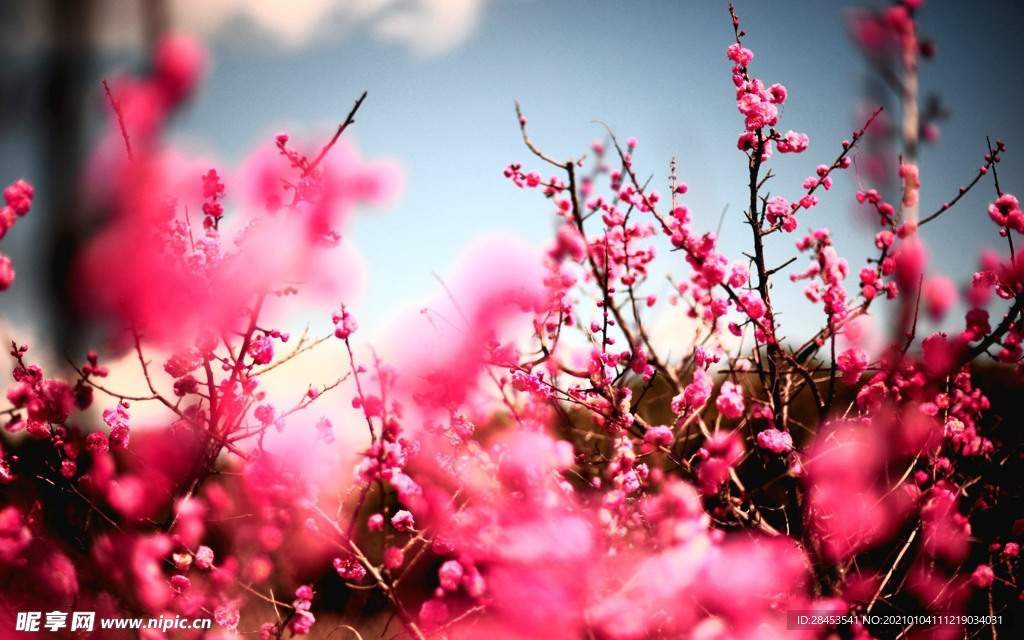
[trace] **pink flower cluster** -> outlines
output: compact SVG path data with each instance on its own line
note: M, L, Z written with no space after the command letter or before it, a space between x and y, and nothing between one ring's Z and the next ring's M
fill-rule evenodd
M778 122L778 106L784 103L789 93L783 85L777 83L766 88L762 80L750 78L747 67L753 58L753 52L743 46L738 42L729 46L727 53L729 59L735 63L732 73L733 82L737 89L737 108L744 117L746 131L738 138L737 147L742 151L759 153L761 162L766 161L772 154L772 141L776 141L780 152L787 153L800 153L806 150L809 144L807 135L790 130L782 137L774 128ZM772 129L767 135L761 130L767 127Z
M23 217L30 211L34 190L32 186L24 180L19 179L5 189L3 193L6 205L0 209L0 240L13 227L18 217ZM0 252L0 292L9 289L15 278L15 272L9 257Z
M795 244L800 251L809 251L813 253L813 260L805 272L791 275L791 280L795 282L804 278L811 281L804 289L805 296L812 302L821 302L830 327L843 322L849 314L848 293L843 284L849 270L847 260L839 256L831 240L831 233L826 229L815 229Z
M793 449L793 443L792 436L788 433L771 428L758 433L757 438L758 445L765 449L778 453L784 453Z

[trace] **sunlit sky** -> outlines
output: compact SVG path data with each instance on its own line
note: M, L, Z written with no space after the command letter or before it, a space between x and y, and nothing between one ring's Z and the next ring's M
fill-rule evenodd
M522 145L512 101L522 102L533 140L555 158L578 157L604 136L603 120L622 138L637 137L636 168L665 194L669 159L677 158L680 178L691 187L685 198L699 230L715 230L724 209L722 250L734 259L749 245L749 231L741 223L746 184L746 157L734 147L741 125L725 50L733 38L727 2L615 1L438 0L403 3L386 0L231 3L223 1L179 3L178 23L203 37L209 50L209 67L198 94L173 120L170 134L175 143L230 167L282 129L310 140L326 140L363 90L370 92L348 137L368 159L391 159L402 168L405 183L399 198L384 211L361 213L348 233L367 264L367 292L354 306L367 325L383 321L394 307L421 299L446 274L462 250L481 234L501 234L542 248L555 226L550 204L537 193L519 190L501 175L509 161L550 174ZM927 2L920 15L921 34L936 40L938 56L922 66L922 96L938 91L952 116L941 125L942 141L921 151L922 211L927 216L970 180L985 154L985 135L1004 140L1009 148L999 169L1001 186L1012 193L1024 182L1024 132L1019 113L1024 46L1018 32L1024 17L1017 2ZM806 154L773 157L771 193L796 198L803 178L834 158L855 125L855 112L863 93L866 66L848 36L843 19L854 3L800 1L735 3L753 53L752 73L767 83L782 82L790 91L778 128L806 132L812 143ZM1000 241L984 210L996 192L987 180L962 205L922 231L932 251L932 270L963 278L975 267L978 247ZM801 223L832 228L856 273L870 249L871 234L855 223L852 211L857 175L850 171ZM16 110L0 124L0 176L5 184L22 175L32 179L39 171L33 149L40 135ZM35 228L7 235L0 250L14 257L20 280L0 301L4 314L28 319L34 237L46 230ZM96 97L91 125L102 130L99 79L141 69L145 59L136 39L107 25L105 51L95 71ZM44 47L6 20L1 74L5 93L31 80L32 64ZM780 284L778 295L789 304L788 333L805 333L821 322L799 306L799 288ZM774 247L781 263L795 254L790 237ZM654 284L651 290L665 294L668 285Z

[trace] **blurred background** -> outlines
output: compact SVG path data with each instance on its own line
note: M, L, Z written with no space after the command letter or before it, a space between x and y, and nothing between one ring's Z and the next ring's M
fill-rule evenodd
M164 32L185 32L203 42L206 68L196 92L174 112L166 134L173 145L209 160L226 175L256 148L272 145L275 132L285 130L317 147L327 140L364 89L370 93L346 137L365 158L395 161L404 175L402 191L385 212L359 215L347 232L365 260L367 282L362 300L348 302L371 331L396 309L425 297L475 238L488 235L515 237L540 249L556 229L552 205L537 193L521 191L501 175L510 161L552 175L523 147L512 103L521 101L534 142L555 158L578 158L606 136L602 120L621 138L636 136L635 167L655 188L666 194L669 160L676 157L680 179L691 187L684 199L700 231L721 229L723 251L735 260L750 243L743 221L747 158L735 148L741 125L725 49L734 40L726 2L510 0L4 0L0 5L0 184L24 177L37 187L35 207L0 243L19 274L12 288L0 297L0 313L20 342L44 340L63 350L80 331L67 287L73 253L102 221L103 212L88 211L80 197L86 160L109 126L102 80L147 73L152 45ZM925 2L919 13L920 35L935 42L935 56L921 63L921 105L935 97L933 143L920 149L923 217L954 197L982 163L988 135L1008 143L998 176L1004 191L1020 191L1024 176L1024 128L1020 116L1023 7L1017 2L990 0L974 3ZM735 5L755 56L750 70L767 84L780 82L790 90L778 127L806 133L812 141L807 153L773 157L771 194L798 199L803 179L838 156L840 145L879 103L895 104L849 35L860 4L803 0L768 3L739 0ZM968 283L982 246L1006 247L985 212L996 191L986 179L955 209L922 230L931 254L930 270ZM858 188L878 187L892 203L899 199L896 183L880 181L865 158L858 156L855 169L836 176L836 185L802 221L800 229L827 226L851 264L851 292L877 227L865 225L852 196ZM824 321L794 286L779 283L784 334L804 338ZM772 245L779 265L794 254L793 234ZM660 278L647 286L664 297L671 287ZM953 314L947 326L962 329L962 315ZM682 255L674 254L667 263L683 265Z

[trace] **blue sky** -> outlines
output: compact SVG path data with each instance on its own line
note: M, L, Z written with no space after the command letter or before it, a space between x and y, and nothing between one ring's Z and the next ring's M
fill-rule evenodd
M198 95L172 123L173 139L230 165L283 129L307 137L328 137L362 90L370 91L350 136L365 156L395 159L406 178L401 198L385 213L358 216L349 236L361 249L369 268L369 293L357 306L370 324L383 319L396 302L420 298L437 286L432 272L444 274L470 240L482 234L513 235L540 247L555 228L550 205L537 193L520 191L501 176L504 165L515 160L543 170L522 145L513 110L513 99L522 103L534 141L555 158L577 157L605 133L596 120L607 122L621 138L637 137L636 166L664 194L669 159L678 158L680 176L691 188L685 199L700 230L714 230L727 207L722 230L724 251L734 259L748 246L749 233L741 223L746 179L744 155L734 148L743 121L736 110L726 50L733 38L726 2L444 0L426 4L463 12L447 43L444 20L419 32L378 19L345 25L343 18L324 19L321 31L282 38L242 18L227 18L206 35L211 65ZM926 3L920 17L922 35L935 38L939 56L922 67L922 95L938 90L953 115L942 124L942 142L921 152L922 213L930 213L972 177L985 152L985 134L1009 144L999 177L1005 191L1020 190L1024 167L1024 131L1017 111L1024 46L1016 31L1023 22L1017 3L989 1L976 3ZM817 165L830 162L854 127L853 110L862 93L865 66L847 36L842 16L854 3L737 1L747 46L756 52L751 72L768 83L782 82L790 93L778 127L808 133L812 145L803 155L773 157L773 194L792 198ZM989 180L944 219L924 229L934 269L951 275L969 273L979 246L999 241L984 209L995 196ZM832 228L857 272L870 245L870 236L852 223L854 175L837 176L837 185L802 223ZM0 176L6 181L32 172L31 151L11 156L11 146L33 143L9 125L2 130ZM114 46L97 78L137 66L142 57L128 45ZM792 303L793 332L803 331L798 294L779 293ZM795 253L789 238L776 248L781 262ZM25 255L5 240L0 251ZM391 0L361 0L350 5L386 4Z

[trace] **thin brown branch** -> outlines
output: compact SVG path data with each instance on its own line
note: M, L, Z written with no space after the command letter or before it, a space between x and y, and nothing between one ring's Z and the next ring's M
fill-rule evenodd
M111 89L107 80L103 78L102 83L109 102L113 110L120 129L121 134L124 141L129 161L134 163L134 159L132 147L125 123L124 115L119 102L114 97Z
M303 171L303 177L309 176L319 165L327 154L336 143L342 134L349 126L355 122L354 116L367 96L369 92L365 91L357 100L343 123L338 128L331 140L325 145L317 156Z

